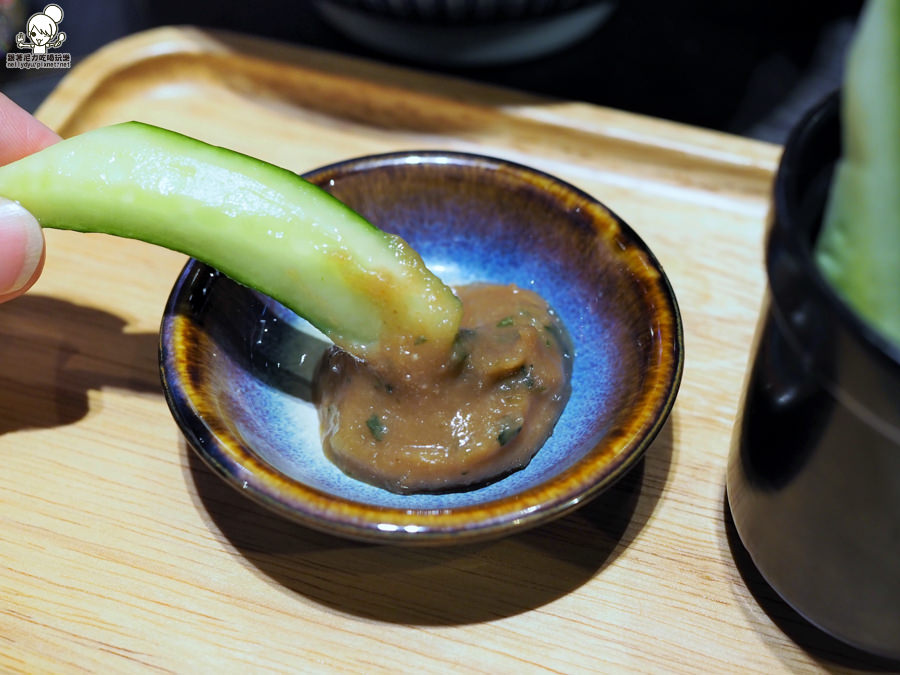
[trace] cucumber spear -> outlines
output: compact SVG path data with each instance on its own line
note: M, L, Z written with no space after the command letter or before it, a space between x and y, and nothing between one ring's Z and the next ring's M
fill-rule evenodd
M864 9L849 52L842 96L843 155L837 167L816 252L817 263L825 276L854 309L887 338L900 345L900 0L870 0Z
M341 347L357 356L377 362L387 350L426 349L450 352L459 324L461 305L451 290L426 268L419 255L401 238L381 231L333 197L293 173L260 160L144 123L130 122L86 132L0 168L0 195L20 202L45 227L108 234L137 239L185 253L212 266L238 282L261 291L303 316Z

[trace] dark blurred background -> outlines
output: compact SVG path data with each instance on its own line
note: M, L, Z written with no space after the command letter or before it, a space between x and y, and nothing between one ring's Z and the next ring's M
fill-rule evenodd
M125 35L160 25L186 24L227 29L487 82L554 97L584 101L779 143L783 142L790 126L808 106L839 85L845 53L862 0L837 0L812 3L786 0L618 0L609 18L586 37L555 53L511 64L460 67L423 64L413 59L392 57L351 40L326 21L314 2L264 0L233 2L218 0L56 0L66 13L60 28L68 34L66 44L56 51L72 53L73 65L105 44ZM60 70L30 71L1 68L0 90L25 108L34 111L65 73ZM47 0L0 0L9 35L22 30L29 15L43 10Z

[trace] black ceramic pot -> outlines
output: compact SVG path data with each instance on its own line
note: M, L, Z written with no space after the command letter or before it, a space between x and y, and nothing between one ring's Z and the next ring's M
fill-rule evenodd
M540 57L561 49L587 37L610 16L618 4L617 0L445 0L317 0L316 5L322 17L340 32L359 43L387 54L424 63L458 67L502 65Z
M775 183L774 202L766 252L769 291L757 337L742 410L734 435L727 475L728 500L738 532L753 561L770 585L805 618L842 641L879 655L900 659L900 350L870 329L836 294L815 267L811 251L819 229L834 165L840 153L839 99L836 93L809 113L788 140Z

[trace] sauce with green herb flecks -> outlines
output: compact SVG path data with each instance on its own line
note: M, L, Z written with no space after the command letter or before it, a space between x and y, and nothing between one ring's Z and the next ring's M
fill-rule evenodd
M568 336L558 316L536 293L513 286L474 284L455 289L463 304L462 326L449 357L426 365L419 361L388 371L376 369L336 348L326 356L317 381L319 411L323 444L327 456L348 475L395 492L406 493L456 490L480 484L526 466L549 436L568 398L572 354Z

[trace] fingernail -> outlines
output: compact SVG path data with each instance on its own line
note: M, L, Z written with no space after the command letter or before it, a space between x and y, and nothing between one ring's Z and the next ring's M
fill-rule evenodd
M0 197L0 295L16 292L24 287L34 276L41 261L44 248L44 242L42 230L36 219L26 210L16 202Z

